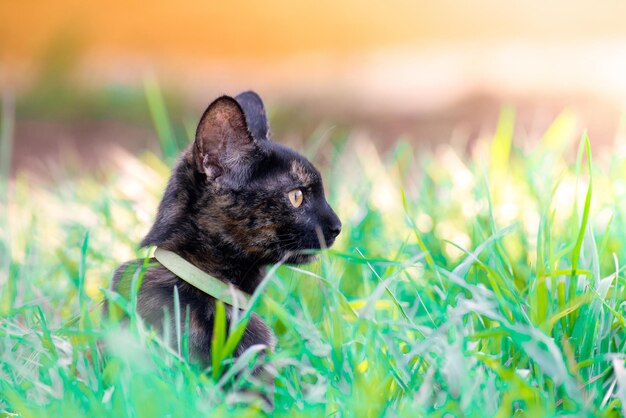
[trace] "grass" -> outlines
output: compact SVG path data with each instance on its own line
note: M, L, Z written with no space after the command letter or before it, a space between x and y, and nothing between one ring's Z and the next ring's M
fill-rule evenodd
M135 315L133 293L128 301L107 289L113 269L124 260L148 255L135 247L150 225L181 138L175 138L157 88L147 83L150 108L161 136L164 155L120 156L107 175L56 180L52 185L35 184L25 174L2 184L0 246L0 411L2 416L255 416L265 414L248 388L255 383L248 373L255 361L270 361L276 368L275 415L280 416L578 416L622 416L626 408L626 318L624 260L626 252L626 161L617 148L591 158L590 142L583 135L576 157L568 160L577 137L576 120L567 112L558 117L543 137L522 146L514 135L514 112L505 108L494 136L479 141L468 156L444 144L435 152L417 151L403 141L382 155L364 138L336 137L324 171L329 200L345 223L338 243L313 265L299 267L277 266L270 274L254 306L279 336L277 348L268 360L257 360L258 349L251 349L234 364L228 353L232 345L222 328L213 343L220 355L206 371L187 361L185 332L179 330L171 347ZM128 328L103 319L97 306L105 295L132 316ZM314 141L305 152L316 161L320 143ZM98 355L98 344L105 342L107 360ZM10 140L10 129L4 129L4 145Z

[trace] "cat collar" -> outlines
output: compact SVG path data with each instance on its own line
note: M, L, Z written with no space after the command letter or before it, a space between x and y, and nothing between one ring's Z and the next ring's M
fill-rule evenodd
M250 295L238 289L233 285L229 283L228 284L206 273L177 254L173 252L157 247L155 251L154 256L165 268L192 286L213 297L229 305L238 307L240 309L245 309L250 299Z

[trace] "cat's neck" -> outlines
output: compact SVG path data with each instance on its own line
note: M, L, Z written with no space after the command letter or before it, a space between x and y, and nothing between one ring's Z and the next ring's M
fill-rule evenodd
M245 292L252 293L264 277L267 265L231 242L227 244L218 230L211 230L211 224L200 225L196 220L198 200L203 188L202 177L194 168L189 149L180 159L169 182L163 199L160 205L156 221L151 230L143 241L142 246L155 245L174 252L207 273L223 281L232 283ZM210 199L201 203L205 207L210 205Z

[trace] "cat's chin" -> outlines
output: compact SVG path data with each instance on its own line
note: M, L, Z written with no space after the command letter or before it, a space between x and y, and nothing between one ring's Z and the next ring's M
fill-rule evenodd
M284 258L284 264L305 264L310 263L315 261L319 258L319 254L303 253L294 253Z

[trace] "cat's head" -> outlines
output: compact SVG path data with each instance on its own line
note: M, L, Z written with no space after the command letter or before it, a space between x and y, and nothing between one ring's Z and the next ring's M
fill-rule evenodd
M234 97L222 96L210 104L200 119L194 143L184 153L171 179L161 204L155 225L141 245L160 245L173 239L177 241L176 245L212 243L233 252L247 255L267 263L283 261L290 263L304 263L314 258L305 251L331 246L341 230L341 222L326 200L321 175L308 160L296 152L271 140L266 112L262 101L256 93L249 91Z

